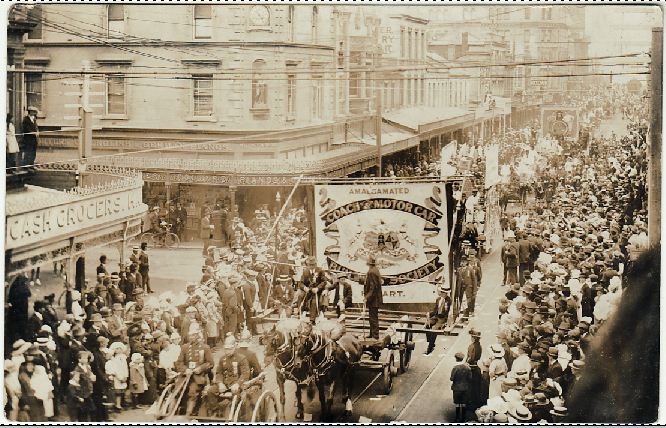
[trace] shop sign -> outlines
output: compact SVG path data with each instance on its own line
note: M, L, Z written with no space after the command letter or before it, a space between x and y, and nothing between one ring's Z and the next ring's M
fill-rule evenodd
M6 217L6 228L5 249L9 250L59 237L63 238L73 236L80 230L118 220L123 220L129 216L143 214L146 210L146 206L142 201L142 190L140 187L96 196L84 197L78 200Z
M212 185L224 185L228 186L232 185L241 186L292 186L295 182L293 176L272 176L268 175L256 176L245 176L202 174L168 173L149 172L143 172L143 180L148 182L173 183L195 184Z
M271 150L275 149L275 145L271 143L222 143L206 141L198 143L195 141L182 141L146 140L126 139L122 138L116 139L109 139L93 138L93 147L97 149L139 150L154 149L160 149L176 151L230 152L239 151L251 151L255 150L262 151ZM78 138L53 136L40 137L40 146L58 148L78 148Z
M406 183L398 185L317 185L314 190L320 202L315 205L316 254L320 264L336 271L348 272L352 281L352 297L355 304L363 301L363 275L368 271L367 262L369 256L374 256L384 280L383 293L385 303L431 303L436 298L434 281L448 281L448 246L446 208L443 185L436 183Z

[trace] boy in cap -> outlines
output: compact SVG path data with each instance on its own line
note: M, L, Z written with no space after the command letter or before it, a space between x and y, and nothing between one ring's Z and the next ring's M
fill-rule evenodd
M460 352L455 354L456 365L452 369L450 378L451 384L451 388L453 392L453 399L456 410L456 417L455 422L465 422L465 408L469 398L469 393L471 389L472 375L470 366L464 362L464 355Z

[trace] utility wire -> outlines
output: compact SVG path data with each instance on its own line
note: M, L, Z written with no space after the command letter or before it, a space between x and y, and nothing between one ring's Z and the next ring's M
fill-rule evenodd
M395 70L389 71L416 71L424 69L428 70L437 69L456 69L479 68L527 65L537 65L563 63L592 60L597 59L604 59L628 57L643 55L643 52L620 55L569 59L558 60L542 61L519 62L499 64L467 65L455 66L435 67L411 68L401 67ZM69 31L63 28L66 33L72 35L78 35L97 43L123 50L129 51L140 55L154 58L176 63L181 64L181 61L175 59L156 56L145 52L116 45L106 40L93 40L93 37L80 33ZM247 70L248 73L274 73L274 70L267 70L259 71ZM364 68L353 71L367 72L375 69L368 68ZM54 24L49 24L47 20L40 18L43 23L54 26ZM68 24L76 28L81 28L72 25ZM227 73L234 73L236 72L230 71ZM152 39L142 39L146 41ZM282 68L277 71L285 70ZM388 71L386 70L376 70L379 71ZM299 70L294 71L299 72Z

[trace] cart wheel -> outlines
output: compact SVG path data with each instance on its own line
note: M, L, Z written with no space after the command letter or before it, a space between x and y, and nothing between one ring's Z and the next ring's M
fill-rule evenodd
M278 422L282 420L280 413L280 408L277 400L272 391L264 391L259 398L253 411L251 422Z
M388 364L385 365L383 369L384 392L386 395L390 394L392 388L393 378L392 374L394 364L395 365L392 353L389 358Z
M180 241L178 237L175 233L167 233L165 237L165 246L169 249L174 249L179 247Z
M406 372L409 367L411 359L411 355L413 351L412 341L413 335L412 333L407 333L404 350L402 354L402 357L400 362L401 366L401 371L402 373Z
M400 364L392 364L391 367L391 376L394 377L400 374ZM403 351L399 351L393 350L391 353L391 357L394 358L397 354L397 358L399 362L402 360L401 353Z

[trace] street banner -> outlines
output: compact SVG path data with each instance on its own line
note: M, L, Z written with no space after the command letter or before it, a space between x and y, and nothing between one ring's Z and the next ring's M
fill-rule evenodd
M499 172L499 144L494 144L486 148L485 153L485 163L486 167L485 176L485 188L487 189L501 182L501 178Z
M453 141L441 149L441 158L440 175L443 180L447 178L456 174L456 162L455 160L457 148L457 143Z
M335 271L348 272L352 281L352 295L354 303L363 303L363 277L368 271L367 261L369 256L374 256L383 279L383 303L432 303L436 297L436 285L430 281L448 281L448 237L446 197L444 183L430 183L365 184L345 185L315 185L315 195L318 201L315 205L316 254L319 264Z

